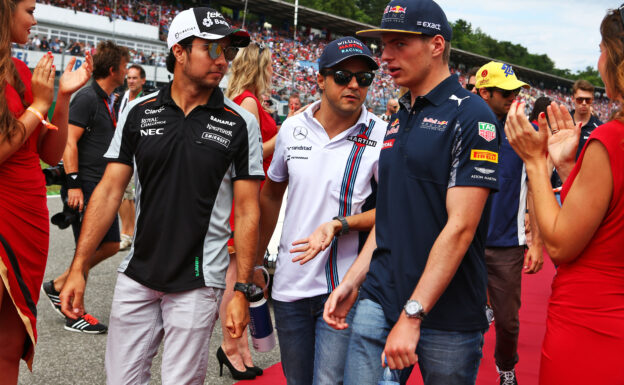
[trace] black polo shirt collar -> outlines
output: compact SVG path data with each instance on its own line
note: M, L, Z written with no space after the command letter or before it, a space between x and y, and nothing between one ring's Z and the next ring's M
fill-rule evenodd
M95 91L97 95L98 96L103 98L108 102L109 98L110 100L110 95L106 94L106 93L99 85L95 79L93 79L91 86Z
M417 97L415 104L416 105L420 104L419 100L425 100L435 106L439 106L451 96L461 86L457 75L450 75L427 94L426 95ZM402 107L409 111L412 109L411 100L411 94L409 91L401 97L399 101Z
M225 107L224 101L224 97L223 93L219 87L215 87L207 103L201 106L210 109L221 109ZM172 81L165 86L159 93L155 102L156 106L169 105L175 105L177 106L175 102L172 98L171 93Z
M590 128L588 129L593 129L597 127L602 124L601 121L592 114L590 114L590 118L587 123L581 128L583 129ZM570 113L576 125L576 121L574 120L575 110L572 110Z

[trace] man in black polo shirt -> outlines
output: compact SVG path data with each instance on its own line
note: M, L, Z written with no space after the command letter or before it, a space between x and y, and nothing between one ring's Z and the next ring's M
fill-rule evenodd
M225 275L229 260L227 244L230 235L229 220L233 198L236 204L235 220L237 225L234 240L237 253L237 282L234 296L227 308L226 324L232 338L240 338L249 319L248 302L258 238L259 206L258 201L260 181L264 178L260 132L257 122L251 114L225 97L218 86L237 50L249 44L249 33L231 28L221 14L212 9L202 7L183 11L173 20L169 30L167 69L174 74L173 81L161 90L133 101L122 115L113 140L105 156L109 161L104 177L94 192L84 219L85 224L61 299L63 312L73 318L82 314L85 277L89 269L88 256L94 250L115 216L125 188L136 164L136 191L137 223L133 245L120 267L111 312L105 363L108 385L149 382L151 363L164 337L162 384L203 384L207 368L209 343L225 284Z
M103 156L110 144L115 130L117 118L113 107L115 99L113 91L124 82L129 55L127 49L108 41L100 43L93 58L94 64L93 78L90 84L77 92L70 105L68 139L63 158L64 165L67 176L67 184L61 190L61 195L68 206L81 212L88 203L93 190L101 179L108 161ZM116 217L100 244L88 261L90 268L118 252L120 239L118 218ZM92 316L86 315L76 319L66 317L65 330L95 334L106 332L107 327ZM58 295L69 273L69 269L54 280L44 283L43 289L57 313L63 316ZM82 220L72 223L74 238L77 244L81 232Z
M488 325L485 313L487 275L484 259L484 249L488 218L490 192L498 188L498 154L499 138L495 129L496 117L482 99L463 88L455 74L451 76L448 65L452 30L442 9L432 0L392 0L385 10L379 29L358 32L364 36L381 36L384 48L382 58L395 82L410 90L400 100L400 110L388 126L380 156L375 228L357 259L326 303L324 318L334 328L352 328L343 384L374 384L382 377L384 357L390 369L402 369L401 380L405 382L417 360L426 385L474 384L482 354L483 334ZM354 318L350 325L345 325L345 314L357 297L360 284L361 288Z
M591 83L582 79L578 79L573 85L573 98L574 110L570 111L576 124L581 123L581 130L576 155L577 160L585 144L594 129L603 124L597 117L592 114L592 106L594 99L594 94L595 88ZM560 201L559 191L561 190L562 182L556 170L555 170L551 178L552 185L556 192L556 198Z

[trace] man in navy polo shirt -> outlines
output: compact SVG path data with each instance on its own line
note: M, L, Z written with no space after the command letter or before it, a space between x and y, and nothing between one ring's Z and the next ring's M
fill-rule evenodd
M488 276L488 293L495 320L496 338L495 359L501 385L517 385L514 367L518 361L519 310L521 303L521 284L523 267L525 273L535 273L543 267L543 247L535 220L531 219L533 227L531 248L525 253L526 242L524 220L527 207L528 191L526 172L523 162L510 145L503 131L507 113L522 88L529 88L529 85L517 79L512 67L505 63L492 61L483 66L477 71L475 87L499 120L498 131L502 135L499 156L500 190L492 196L492 206L485 253ZM479 135L491 141L494 136L488 131L480 131Z
M414 364L418 361L425 384L474 384L482 353L483 335L488 326L485 313L487 276L484 258L484 250L489 210L488 197L498 186L498 136L494 130L492 140L486 140L478 133L495 125L497 119L482 99L461 87L457 76L451 76L448 65L450 53L451 28L442 9L432 0L393 0L385 9L380 28L358 32L364 36L381 36L384 46L382 58L387 64L388 71L398 85L410 89L400 100L400 110L388 127L379 161L379 182L375 228L355 263L326 303L324 318L334 328L352 327L344 384L374 384L382 377L384 358L391 369L401 369L401 381L406 381ZM345 324L346 313L357 297L358 288L362 282L356 313L350 325Z

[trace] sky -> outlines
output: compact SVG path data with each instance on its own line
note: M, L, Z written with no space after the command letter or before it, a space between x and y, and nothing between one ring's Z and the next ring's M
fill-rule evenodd
M531 54L546 54L555 62L555 66L560 69L583 70L588 66L596 68L599 55L600 34L599 30L600 24L608 9L619 7L619 1L591 0L437 0L451 22L461 18L472 24L473 29L480 28L483 32L500 41L508 41L525 46Z

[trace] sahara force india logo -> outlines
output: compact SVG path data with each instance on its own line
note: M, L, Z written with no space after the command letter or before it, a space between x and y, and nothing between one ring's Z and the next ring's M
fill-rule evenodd
M485 122L478 122L478 134L487 141L489 142L496 138L496 128L494 124Z

